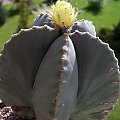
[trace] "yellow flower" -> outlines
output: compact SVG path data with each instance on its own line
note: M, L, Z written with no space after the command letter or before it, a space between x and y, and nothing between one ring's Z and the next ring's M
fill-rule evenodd
M66 28L72 26L74 23L78 14L79 13L75 12L75 8L73 8L71 4L67 2L62 0L63 1L58 0L55 5L52 5L52 10L53 10L52 14L52 18L53 22L61 28Z

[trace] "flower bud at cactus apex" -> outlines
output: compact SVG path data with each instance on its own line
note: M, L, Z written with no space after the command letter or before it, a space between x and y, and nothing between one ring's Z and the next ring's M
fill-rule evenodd
M45 120L102 120L110 114L116 103L119 98L119 88L120 74L119 70L118 61L115 56L114 51L110 48L108 44L101 41L96 35L95 28L90 20L77 20L77 16L78 14L69 2L63 1L58 0L55 5L52 5L52 11L42 13L38 16L34 22L33 26L29 29L22 29L19 33L12 35L11 39L5 44L0 57L0 98L6 106L10 106L14 114L26 119Z

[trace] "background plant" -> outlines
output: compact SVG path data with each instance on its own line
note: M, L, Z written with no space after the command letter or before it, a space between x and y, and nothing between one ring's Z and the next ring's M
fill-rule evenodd
M97 9L101 9L103 5L104 0L88 0L88 3L91 8Z
M6 20L7 15L7 11L3 8L2 3L2 1L0 1L0 26L4 24Z
M95 14L98 14L100 11L101 13L101 11L103 8L104 4L104 0L88 0L88 6L85 8L86 10Z
M18 3L20 15L19 21L18 30L16 31L18 31L23 28L28 28L28 20L29 12L29 8L28 3L24 0L19 0L19 3Z
M113 27L113 29L101 28L101 30L100 30L98 35L99 35L102 40L109 43L112 49L115 50L116 55L120 60L120 52L119 54L120 48L120 22L119 20L118 24Z

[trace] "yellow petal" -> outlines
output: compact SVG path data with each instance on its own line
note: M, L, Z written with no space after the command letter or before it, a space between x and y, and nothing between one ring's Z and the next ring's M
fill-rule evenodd
M78 14L75 12L75 8L73 8L71 4L68 2L61 0L63 1L58 0L55 5L53 5L51 6L53 11L52 14L52 19L55 24L61 28L65 27L66 28L72 26L74 23Z

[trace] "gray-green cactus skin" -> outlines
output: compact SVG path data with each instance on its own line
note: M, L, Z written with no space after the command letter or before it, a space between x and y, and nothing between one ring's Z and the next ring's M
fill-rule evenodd
M91 22L86 20L82 20L76 21L74 25L69 28L70 33L61 33L58 27L54 24L46 13L42 13L35 21L32 28L28 29L23 29L18 33L13 35L9 41L4 45L4 48L0 57L0 97L5 104L12 106L16 106L18 109L17 114L30 118L34 117L38 120L101 120L109 114L116 103L119 97L119 84L120 76L118 68L118 62L113 52L107 43L103 43L96 35L95 29Z

